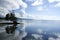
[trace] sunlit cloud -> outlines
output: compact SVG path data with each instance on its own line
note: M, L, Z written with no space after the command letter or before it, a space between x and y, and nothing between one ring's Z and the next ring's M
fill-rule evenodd
M60 40L60 33L58 32L59 33L54 32L53 34L57 37L56 38L52 37L49 37L48 40Z
M38 14L38 12L45 11L45 10L49 10L50 5L52 5L51 3L53 3L53 2L59 2L53 5L54 7L60 7L60 0L48 0L49 3L48 4L44 4L44 0L25 0L26 2L33 2L31 3L31 6L35 7L36 11L37 11L37 15L34 14L32 13L32 14L26 12L26 10L25 9L28 8L28 6L27 3L25 3L24 1L21 0L10 0L9 2L8 0L0 0L0 15L6 15L9 11L16 10L16 9L19 9L21 5L22 6L22 10L19 11L19 13L15 13L16 17L19 17L20 18L21 16L24 16L22 18L36 19L36 20L60 20L59 16L56 16L56 15L44 15L44 14L41 15L41 14ZM49 7L47 6L49 4ZM34 11L34 10L33 10ZM48 13L47 13L48 14ZM33 15L32 15L33 14Z
M60 40L60 38L57 38L49 37L48 40Z
M23 9L27 8L27 4L21 0L9 0L11 1L7 0L0 0L0 12L1 11L0 14L4 13L3 14L8 13L8 11L10 11L15 10L20 8L21 5ZM2 12L1 10L2 9ZM7 12L6 13L6 11L7 11Z
M60 2L58 3L53 7L60 7Z
M44 36L36 34L32 34L33 37L37 40L43 40L42 37Z
M51 37L49 37L48 40L57 40L55 38Z
M41 4L43 4L43 0L36 0L33 4L32 2L32 6L37 6Z
M51 3L55 1L57 0L55 0L47 0Z
M48 0L50 3L55 2L60 2L60 0Z
M49 4L50 3L58 2L52 7L60 7L60 0L48 0ZM51 5L52 5L52 4L51 3Z
M37 29L36 33L43 34L44 33L42 29Z

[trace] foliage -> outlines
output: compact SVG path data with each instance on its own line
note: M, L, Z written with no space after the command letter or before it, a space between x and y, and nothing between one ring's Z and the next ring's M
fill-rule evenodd
M8 13L5 18L7 20L16 21L17 17L16 19L15 14L11 13Z

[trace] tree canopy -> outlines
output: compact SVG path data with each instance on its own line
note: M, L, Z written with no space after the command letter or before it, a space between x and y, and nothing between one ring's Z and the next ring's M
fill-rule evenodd
M5 19L8 20L9 20L13 21L17 19L15 16L16 15L12 13L8 13L8 15L7 13Z

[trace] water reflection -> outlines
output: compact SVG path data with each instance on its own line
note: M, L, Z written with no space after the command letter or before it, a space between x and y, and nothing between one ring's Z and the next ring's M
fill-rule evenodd
M2 26L0 27L0 40L22 40L23 37L25 37L28 34L25 32L25 22L19 24L10 24L8 25L8 24L5 24L2 29ZM3 24L2 25L3 25Z
M8 24L3 25L3 23L0 28L0 40L60 40L60 30L59 32L60 28L60 21L59 23L55 21L48 21L42 22L44 21L39 22L31 21L33 22L27 21L25 21L21 20L20 22L22 23L18 24L12 24L6 25ZM27 22L27 26L26 24ZM53 23L53 24L52 25L52 23Z
M22 39L25 40L60 40L60 30L59 32L60 28L60 21L56 22L57 21L46 21L36 22L37 21L33 22L27 25L26 32L27 30L27 36Z
M16 28L17 24L13 24L12 26L10 25L9 27L9 24L6 28L5 27L6 33L10 34L8 33L13 33L17 27Z

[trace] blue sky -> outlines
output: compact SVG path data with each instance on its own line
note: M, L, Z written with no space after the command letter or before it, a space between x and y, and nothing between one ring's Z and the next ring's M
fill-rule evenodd
M42 20L60 20L60 0L9 0L11 1L7 0L0 0L0 14L5 15L9 12L10 9L10 11L15 10L15 12L16 16L20 18L20 14L22 13L23 14L23 18L28 18Z
M53 20L60 20L59 16L60 18L60 1L58 0L23 0L27 5L27 6L26 10L25 10L27 14L31 14L32 16L36 16L34 17L32 18L40 19ZM39 18L36 18L37 17Z

